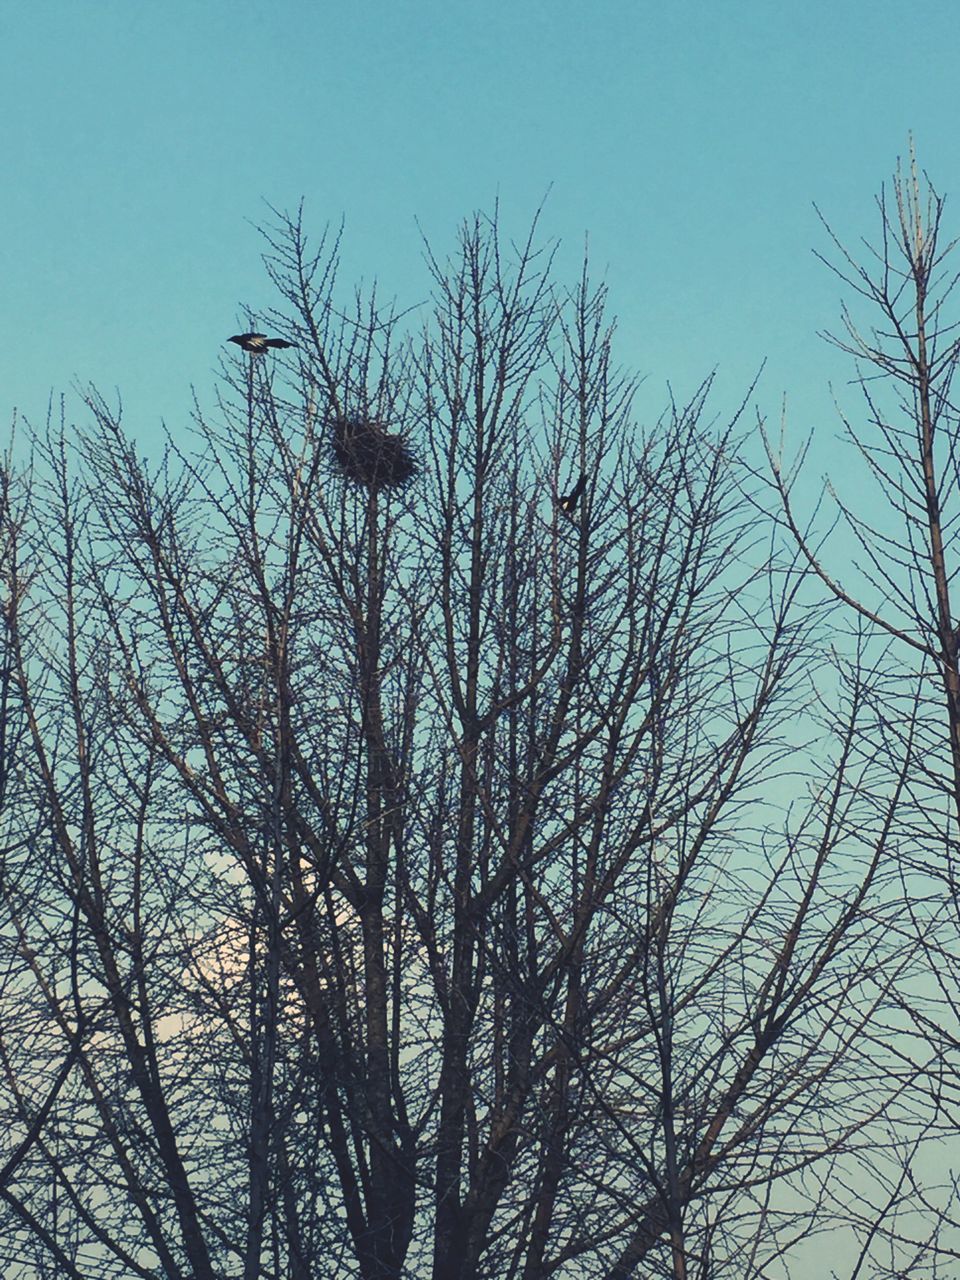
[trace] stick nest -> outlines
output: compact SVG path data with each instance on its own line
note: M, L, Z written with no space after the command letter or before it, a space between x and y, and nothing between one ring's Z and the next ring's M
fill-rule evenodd
M348 416L332 420L331 429L331 443L334 456L343 474L348 478L371 489L397 488L405 484L417 474L418 468L417 460L401 435L389 433L381 423L359 416Z

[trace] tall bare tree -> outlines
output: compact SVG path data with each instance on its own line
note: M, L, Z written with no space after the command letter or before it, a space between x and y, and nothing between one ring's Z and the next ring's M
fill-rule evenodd
M773 478L788 526L805 559L837 603L885 642L890 657L875 686L888 753L898 775L908 759L909 782L898 818L903 932L913 937L924 962L924 978L900 991L899 1050L924 1065L920 1077L929 1115L881 1222L874 1222L869 1233L905 1239L919 1230L922 1241L908 1274L949 1274L955 1269L960 1245L956 1163L944 1167L939 1147L954 1148L960 1119L960 973L957 962L960 924L957 865L960 806L960 612L956 598L958 520L960 516L960 419L952 390L960 352L954 304L957 241L944 236L944 199L920 170L911 144L909 156L877 199L879 234L858 259L823 220L835 253L822 259L847 287L840 333L825 336L856 363L855 383L862 396L859 412L841 409L845 437L861 464L860 483L873 489L870 499L828 486L853 552L841 569L832 564L797 515L791 493L794 477L768 442ZM917 1209L916 1189L925 1211L921 1227L903 1227L894 1207ZM874 1274L901 1275L896 1265ZM910 1026L918 1034L913 1043L903 1034Z
M420 330L372 297L338 304L335 239L309 248L299 215L270 232L267 266L281 298L270 320L296 347L294 358L242 353L227 367L219 406L151 466L139 456L114 407L92 392L86 428L41 432L29 464L5 466L2 520L4 758L1 892L7 925L0 1052L11 1137L3 1186L8 1275L220 1277L492 1277L763 1276L833 1213L822 1187L897 1133L909 1071L876 1035L915 959L893 922L890 841L907 765L891 779L867 661L855 652L819 706L809 679L824 658L800 552L783 550L739 464L736 420L719 430L706 419L707 385L644 431L632 417L633 380L615 365L603 291L584 276L564 294L535 238L508 249L495 220L469 220L450 261L429 254L435 301ZM587 477L572 510L556 499Z

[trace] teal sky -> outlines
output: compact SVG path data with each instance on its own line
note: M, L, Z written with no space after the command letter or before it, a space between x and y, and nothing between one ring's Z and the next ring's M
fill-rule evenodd
M637 407L649 419L664 405L668 380L682 399L716 366L718 413L733 411L763 359L767 360L756 403L774 417L786 392L795 439L817 428L816 472L839 458L829 385L851 375L850 365L815 335L836 323L842 289L810 252L828 246L811 204L815 200L849 244L876 234L875 194L914 134L920 161L948 196L947 229L960 234L960 11L955 0L548 0L297 0L19 0L0 0L0 242L2 248L0 415L43 420L49 395L88 381L123 396L128 428L146 448L165 422L176 432L188 425L192 386L211 405L217 364L245 306L264 309L276 301L261 266L256 223L304 198L308 225L346 222L344 280L378 278L382 292L409 307L429 291L417 219L440 253L453 246L459 220L499 198L505 226L520 235L549 189L542 221L544 236L560 240L559 271L573 281L587 233L595 272L605 278L620 325L619 357L646 377Z
M639 408L652 417L670 380L681 397L718 365L718 411L732 407L764 356L768 361L758 400L772 414L786 391L797 431L821 421L833 431L827 384L848 369L815 335L836 318L841 288L810 254L825 243L810 202L816 201L850 241L875 232L874 195L914 132L921 161L948 194L958 177L960 21L950 0L805 0L663 0L511 0L347 3L93 0L0 1L0 68L4 341L0 346L0 411L42 418L49 394L88 380L123 393L130 428L141 439L186 419L191 383L209 399L216 363L244 305L272 304L253 223L268 217L265 201L289 209L305 196L308 225L346 220L345 278L378 277L383 291L409 306L428 294L416 218L441 251L452 245L459 219L499 197L506 226L520 232L549 188L542 229L562 242L560 269L572 279L585 236L621 321L621 358L647 376Z

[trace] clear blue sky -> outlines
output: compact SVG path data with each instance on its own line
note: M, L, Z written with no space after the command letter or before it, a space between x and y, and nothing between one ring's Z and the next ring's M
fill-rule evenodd
M252 222L305 196L308 223L346 220L346 271L372 278L404 305L423 299L428 289L415 218L441 250L452 244L459 219L499 195L507 226L520 230L551 185L542 227L564 243L561 265L573 271L586 233L621 320L621 357L647 375L641 407L653 413L670 379L681 395L715 365L720 367L718 409L728 408L765 355L769 359L759 398L771 413L786 390L797 430L830 414L825 382L846 368L814 335L835 320L840 289L809 252L825 243L810 203L815 199L851 241L876 228L872 197L914 131L921 161L947 193L958 179L960 22L951 0L805 0L595 0L380 1L350 3L92 0L0 1L0 68L3 274L0 412L42 417L48 394L79 380L122 390L138 438L185 419L191 382L209 399L216 362L244 304L271 305Z

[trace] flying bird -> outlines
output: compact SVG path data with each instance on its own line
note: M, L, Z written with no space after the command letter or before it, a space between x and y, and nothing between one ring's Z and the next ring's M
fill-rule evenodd
M585 488L587 478L586 474L582 472L573 489L567 494L558 498L557 503L560 510L566 515L572 518L574 511L581 496Z
M228 341L236 344L251 355L263 354L267 348L285 349L297 345L283 339L277 338L270 338L261 333L253 332L231 336Z

